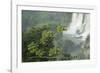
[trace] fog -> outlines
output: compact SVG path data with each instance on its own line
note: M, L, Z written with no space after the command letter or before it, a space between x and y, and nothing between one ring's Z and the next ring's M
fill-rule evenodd
M23 32L27 30L27 29L32 27L32 26L36 27L34 26L38 26L40 27L46 24L46 25L50 25L53 31L54 29L55 31L55 27L60 24L60 25L64 26L65 30L63 30L63 32L59 34L58 33L55 41L54 39L54 44L57 48L58 47L62 48L65 53L69 53L70 54L74 57L77 56L77 58L72 58L75 59L89 59L90 55L90 14L86 13L80 13L76 12L78 13L70 12L55 12L39 11L33 11L23 10L22 13L22 28Z

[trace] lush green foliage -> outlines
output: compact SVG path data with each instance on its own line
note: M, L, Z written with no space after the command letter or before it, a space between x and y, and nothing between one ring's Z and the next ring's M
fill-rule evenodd
M26 31L23 32L22 37L23 41L22 39L22 49L23 47L22 51L23 55L22 55L23 57L22 58L23 62L30 61L32 62L37 61L47 61L54 60L52 61L56 60L60 60L71 59L71 58L70 54L64 54L62 49L58 47L55 46L54 41L55 38L57 34L62 33L63 29L63 26L60 25L56 26L55 31L52 31L50 26L46 25L39 27L34 27L30 28Z

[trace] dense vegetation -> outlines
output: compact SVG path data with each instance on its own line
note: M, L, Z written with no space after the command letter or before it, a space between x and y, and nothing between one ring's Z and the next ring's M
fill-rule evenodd
M50 26L45 25L41 27L33 27L29 29L25 32L24 31L22 35L23 35L22 39L23 37L22 45L23 49L22 54L23 52L23 56L22 59L23 57L23 62L32 61L50 61L54 60L52 61L57 60L69 60L71 59L71 55L63 52L62 48L56 47L54 43L54 41L57 36L57 34L62 33L63 29L64 30L63 26L59 25L55 28L57 30L53 31L51 30Z

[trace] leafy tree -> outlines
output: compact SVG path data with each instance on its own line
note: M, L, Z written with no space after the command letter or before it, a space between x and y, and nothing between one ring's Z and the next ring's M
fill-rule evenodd
M22 40L22 49L23 47L22 52L23 54L22 55L23 57L22 58L23 62L32 61L30 62L39 61L44 61L55 60L60 59L58 60L62 59L60 57L62 54L63 56L62 49L58 47L55 47L54 42L53 42L56 36L56 34L61 33L63 31L63 27L61 25L59 26L58 24L57 29L56 31L52 31L50 28L50 26L46 25L44 25L40 27L32 27L28 29L29 30L23 32L22 37L23 37Z
M63 31L64 29L65 28L61 25L58 25L56 28L56 30L58 33Z

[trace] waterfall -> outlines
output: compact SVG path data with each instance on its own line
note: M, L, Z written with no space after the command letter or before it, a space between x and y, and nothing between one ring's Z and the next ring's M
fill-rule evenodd
M82 47L84 47L84 44L86 40L87 36L89 36L90 30L90 15L89 14L81 13L72 13L72 18L69 26L68 29L63 31L63 42L65 42L64 47L66 50L67 48L67 51L71 53L75 56L81 56L81 58L87 58L88 54L89 55L89 52L88 51L90 50L88 49L89 50L82 48L85 50L83 52L82 50L80 54L80 49L81 51ZM74 43L74 45L70 44L72 45L67 45L66 42L66 40L69 40ZM85 54L86 52L87 54ZM68 47L69 46L71 47Z
M90 23L89 19L90 21L89 14L79 13L73 13L72 16L72 22L71 20L70 25L68 29L64 31L63 30L63 35L66 34L72 35L71 36L76 38L81 37L83 41L85 38L86 38L89 33L89 28L90 30L89 25L90 24L89 21Z

